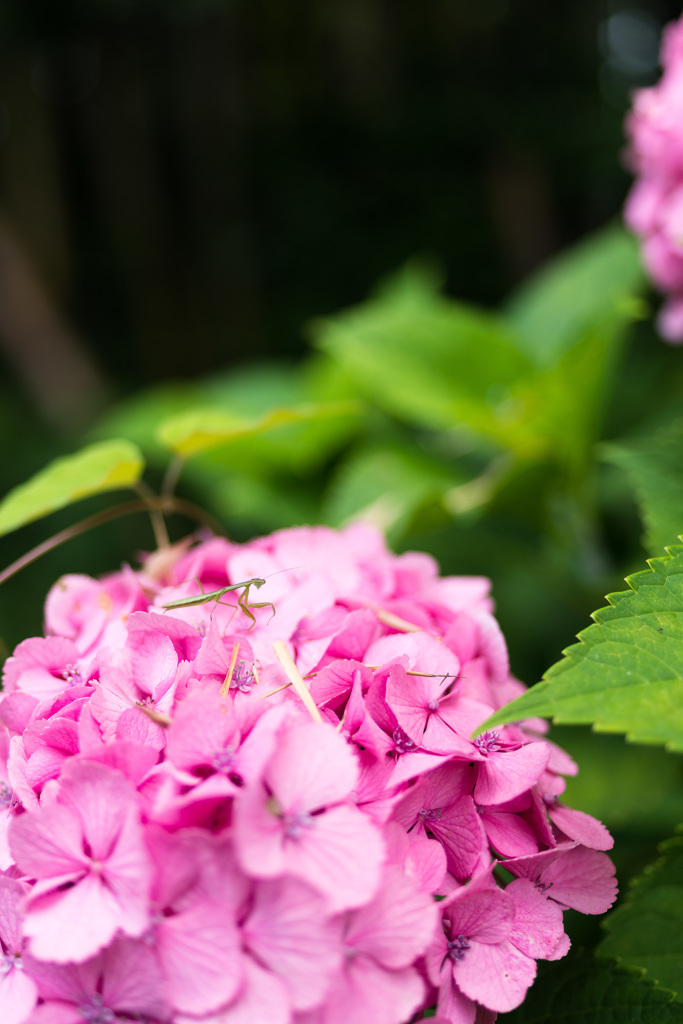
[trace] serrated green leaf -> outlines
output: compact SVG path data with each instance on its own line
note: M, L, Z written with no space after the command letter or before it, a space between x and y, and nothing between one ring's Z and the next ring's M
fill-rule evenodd
M98 493L130 487L137 482L144 467L144 460L138 447L125 440L111 440L91 445L74 454L56 459L25 483L13 489L0 504L0 536L82 499Z
M543 680L489 719L481 729L529 717L552 717L557 724L592 724L597 731L622 732L633 742L665 744L671 750L683 752L683 548L677 545L666 557L651 559L650 568L626 578L631 590L608 595L609 606L593 613L594 623L578 635L579 643L567 649L562 660L550 669Z
M594 960L587 956L575 956L563 961L541 964L542 973L529 991L521 1007L509 1014L501 1014L498 1018L499 1024L598 1024L680 1024L683 1020L683 1005L674 999L673 993L649 983L638 973L619 968L607 961Z
M632 883L626 903L606 917L604 923L609 933L599 947L601 953L618 959L620 964L645 970L647 979L674 991L678 999L683 1001L683 838L675 837L662 844L663 857Z
M202 408L190 410L165 420L158 426L157 439L177 455L185 459L205 453L238 440L254 436L281 427L329 416L348 415L359 411L359 404L350 402L329 402L296 407L281 407L273 409L259 417L248 419L223 410Z
M540 366L551 366L587 331L600 326L603 330L611 325L613 329L644 314L644 310L637 296L644 282L636 240L622 228L612 226L562 254L522 287L509 301L506 311L508 319L516 334L523 342L525 352Z
M612 444L601 446L605 459L625 470L636 493L646 528L645 544L649 553L657 554L668 545L674 544L683 532L683 418L679 418L667 427L648 438L620 444Z

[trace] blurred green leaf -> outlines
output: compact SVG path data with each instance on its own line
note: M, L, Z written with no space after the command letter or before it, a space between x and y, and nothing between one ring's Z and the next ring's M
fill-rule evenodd
M347 415L359 411L358 404L346 403L323 403L297 407L281 407L273 409L258 418L247 419L219 409L200 408L186 411L163 421L158 425L157 438L178 456L187 459L238 440L251 437L284 426L330 416Z
M437 296L416 286L409 272L400 276L402 287L386 287L381 297L317 325L316 342L352 377L361 392L370 396L387 412L416 425L442 430L462 425L524 455L534 455L545 447L543 439L529 426L528 400L535 400L533 389L522 387L533 370L501 318Z
M423 452L396 444L365 446L354 452L339 468L333 480L323 506L323 518L332 525L340 526L352 519L362 519L373 523L394 538L406 529L415 511L428 500L442 500L445 494L464 482L466 478Z
M608 962L584 956L570 956L567 960L538 965L542 972L528 993L522 1006L511 1013L498 1015L499 1024L595 1024L681 1024L683 1020L683 1006L674 999L673 993L649 983L635 972L619 968Z
M567 649L562 660L550 669L544 680L490 718L483 729L533 716L552 717L556 723L578 724L593 723L596 731L623 732L634 742L665 744L671 750L683 751L683 703L680 696L683 683L683 547L671 548L669 556L650 560L650 568L626 578L632 590L608 595L609 606L593 613L594 623L579 634L580 643Z
M318 408L325 414L301 418L264 429L240 431L232 436L227 447L210 449L206 455L198 456L199 471L211 476L230 468L260 476L286 465L295 472L301 472L319 464L360 428L358 394L329 360L321 367L322 358L317 358L299 367L276 363L249 366L227 373L213 374L202 381L164 384L122 402L107 413L93 433L95 437L122 436L140 445L152 461L163 465L168 459L168 449L157 437L158 424L198 409L211 408L233 417L238 425L253 425L274 408Z
M93 438L123 437L140 447L152 462L164 465L168 462L168 450L156 439L156 431L159 423L200 404L202 400L201 390L193 383L171 382L153 387L123 400L107 411L91 432Z
M523 344L524 353L540 367L551 366L588 331L598 329L612 333L625 323L644 316L644 306L637 296L644 282L636 240L620 226L611 226L564 253L545 267L511 298L505 311L509 324Z
M683 532L683 418L677 418L674 422L650 437L625 443L603 445L602 449L605 459L625 470L636 493L646 529L645 545L648 553L659 554L667 545L674 544Z
M658 839L673 832L679 822L683 821L683 759L669 755L662 747L632 745L625 742L623 736L598 734L586 727L553 727L549 736L574 758L580 769L579 774L566 779L567 786L562 799L571 806L579 808L603 821L612 830L628 830L634 834L652 836Z
M620 964L644 970L648 979L676 992L679 1000L683 1001L683 838L675 837L661 845L663 857L632 883L626 903L608 916L604 923L609 933L600 946L600 953L617 958Z
M136 446L125 440L111 440L88 446L75 454L56 459L25 483L13 489L0 504L0 536L5 534L81 499L95 494L135 486L142 472L145 463L142 454Z
M319 497L315 487L307 486L296 480L255 476L231 470L213 475L203 471L195 472L198 466L191 462L187 475L196 486L203 505L221 520L230 523L231 531L236 530L250 535L256 532L266 532L276 529L320 521Z

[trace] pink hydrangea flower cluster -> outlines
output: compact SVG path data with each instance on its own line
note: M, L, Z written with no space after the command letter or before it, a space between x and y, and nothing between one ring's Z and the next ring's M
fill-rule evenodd
M0 708L0 1000L3 1024L349 1024L405 1024L436 1004L441 1024L484 1024L520 1004L536 973L536 960L561 958L569 947L561 915L569 906L590 914L607 910L616 893L609 834L599 822L562 804L563 779L577 768L561 749L541 737L545 724L534 720L470 738L477 726L523 688L510 675L506 649L483 578L440 578L435 562L425 554L392 555L374 529L356 524L339 533L324 527L288 529L241 546L217 537L152 555L139 573L127 568L102 580L66 575L52 589L46 602L46 636L26 639L5 663ZM269 577L257 599L274 605L244 611L234 590L217 603L200 595L254 577ZM196 594L200 603L165 607Z
M624 214L627 225L642 238L642 255L645 266L654 283L668 296L658 317L658 328L664 339L677 344L683 342L683 19L666 27L662 37L661 60L664 75L656 86L636 91L626 125L629 142L628 159L638 178L627 199Z

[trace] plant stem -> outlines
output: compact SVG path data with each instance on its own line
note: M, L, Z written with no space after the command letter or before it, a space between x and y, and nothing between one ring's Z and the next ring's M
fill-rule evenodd
M141 500L128 502L100 512L60 532L27 552L0 573L0 585L43 555L71 539L93 528L125 515L141 512L157 511L181 514L206 525L216 534L223 535L224 531L220 524L201 508L186 500L171 496L161 497L152 496Z

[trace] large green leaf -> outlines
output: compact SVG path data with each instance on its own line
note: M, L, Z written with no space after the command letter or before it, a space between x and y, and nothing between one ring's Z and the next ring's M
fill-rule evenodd
M634 574L626 580L632 590L608 595L609 605L593 614L595 623L579 634L580 643L567 649L562 660L550 669L544 680L490 718L482 728L535 716L552 717L556 723L577 724L592 723L597 731L624 732L632 741L664 744L671 750L683 751L683 547L677 545L667 556L649 561L650 569Z
M529 991L521 1007L509 1014L501 1014L498 1018L499 1024L598 1024L680 1024L683 1020L683 1006L674 998L673 993L649 983L635 972L619 968L608 961L594 960L587 956L574 956L564 961L540 964L541 974Z
M676 992L678 999L683 1001L683 838L676 837L662 844L663 858L632 883L627 902L607 917L605 923L609 933L600 946L600 952L616 958L625 965L645 970L648 979Z
M328 402L295 407L277 407L256 418L246 418L225 410L204 408L191 409L163 421L158 425L157 438L175 454L185 459L209 452L214 449L282 427L330 416L348 415L359 412L359 404L351 402Z
M98 493L135 486L144 467L144 460L138 447L125 440L110 440L88 446L75 454L56 459L25 483L13 489L0 504L0 535L3 535L81 499Z
M467 428L521 454L534 457L546 448L545 440L530 424L537 399L535 390L527 385L534 370L501 318L412 287L410 275L404 273L395 288L386 288L380 297L317 326L316 343L334 358L353 379L359 389L389 413L416 425L436 429Z
M614 225L562 254L528 282L509 301L506 311L508 319L516 334L523 342L526 353L540 366L553 366L564 352L589 330L614 330L624 323L643 314L642 304L635 298L644 281L635 239L621 228Z
M610 444L603 447L605 458L625 470L633 486L641 508L646 530L645 544L649 553L658 554L666 545L674 544L683 532L683 418L678 418L671 424L647 438L623 444Z
M168 462L168 447L158 440L157 431L160 423L196 409L214 409L231 414L239 421L252 425L274 408L326 408L326 414L303 419L258 431L249 430L232 435L228 446L217 447L192 462L197 472L208 479L222 475L231 469L257 476L267 475L275 467L280 473L284 467L299 473L318 465L360 428L359 405L338 404L358 397L350 382L343 380L337 366L317 353L315 358L298 365L283 363L261 363L207 376L201 380L164 383L126 399L109 411L93 432L95 437L125 437L141 446L150 460L162 466Z

